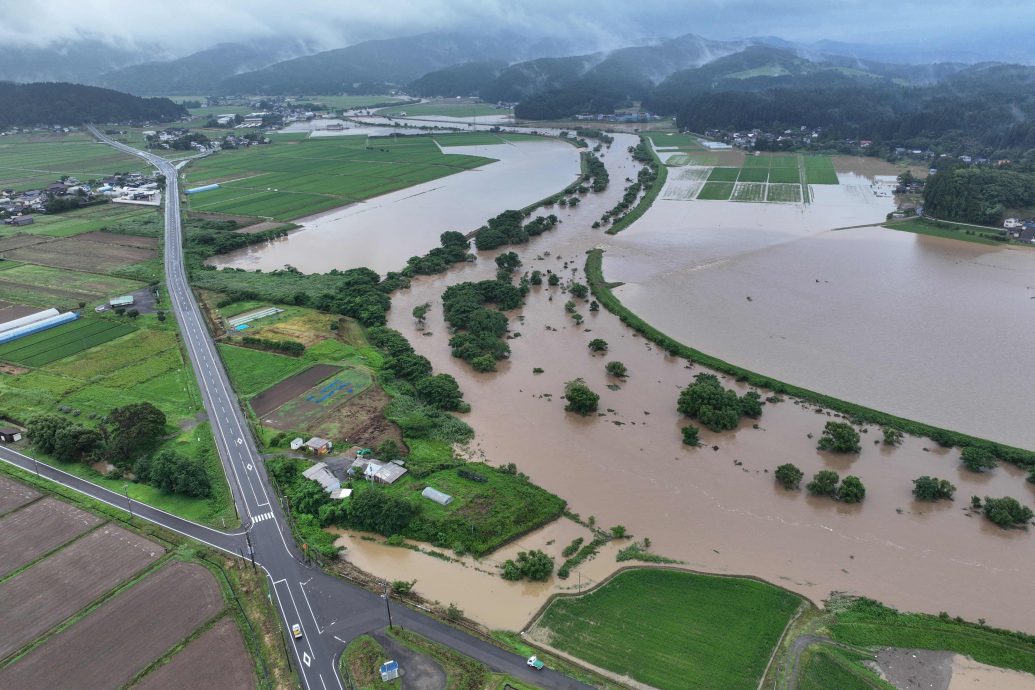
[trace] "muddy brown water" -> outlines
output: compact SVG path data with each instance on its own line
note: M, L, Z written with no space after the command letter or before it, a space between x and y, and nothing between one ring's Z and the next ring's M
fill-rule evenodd
M965 509L971 495L1011 495L1029 504L1035 503L1035 488L1010 466L979 476L960 471L957 452L938 449L925 439L909 438L896 450L873 444L880 430L868 428L859 456L840 457L816 452L815 439L830 416L789 401L767 406L756 430L747 423L734 433L702 433L702 448L683 447L675 402L680 388L702 369L665 355L604 311L592 313L581 303L585 324L575 327L562 308L568 297L558 288L536 287L511 322L513 355L495 373L479 374L449 355L447 326L442 322L440 295L448 284L494 276L493 253L481 253L477 263L461 265L447 274L416 279L410 289L395 294L389 319L439 371L455 375L473 409L466 417L477 433L470 455L496 464L513 462L534 481L569 501L571 509L606 526L621 523L638 537L650 536L654 551L706 572L756 575L821 602L832 590L864 594L904 609L984 618L993 625L1035 632L1032 535L1022 531L1003 531ZM816 211L784 204L715 204L716 211L700 211L705 202L659 202L654 208L671 219L660 223L654 210L617 237L589 227L621 197L624 177L634 177L638 167L623 151L637 139L620 134L605 155L613 183L604 194L587 196L576 210L554 208L562 224L523 247L514 247L527 270L551 268L565 276L581 276L587 248L605 246L607 279L631 281L619 294L641 309L656 303L669 321L696 326L689 343L703 348L702 338L719 325L688 306L696 295L668 298L663 280L653 293L631 294L637 284L687 263L729 260L728 241L745 254L785 245L802 246L825 229L870 222L885 209L862 182L853 190L817 192L818 208L828 196L831 209ZM454 599L474 619L515 628L544 593L529 595L527 587L487 577L491 584L444 589L448 580L461 577L461 566L354 539L347 557L375 573L395 579L418 579L417 589L447 602ZM783 462L794 462L809 476L824 467L860 476L868 489L863 505L848 506L776 488L771 471ZM582 418L562 410L564 382L580 376L601 396L599 417ZM925 474L948 478L959 487L956 502L928 505L911 500L911 480ZM721 210L740 206L744 228L724 230L692 230L684 222L698 214L712 223L724 219ZM854 364L814 386L828 393L876 373ZM979 391L965 385L937 396L928 406L965 407ZM747 276L724 303L761 299L768 291ZM815 274L787 259L782 270L834 282L844 268ZM606 377L603 363L613 359L626 363L631 375L623 382ZM410 316L413 306L433 302L423 336ZM606 356L591 356L585 344L598 336L611 344ZM892 265L870 269L910 271L910 260L892 254ZM807 330L813 321L787 312L785 318ZM932 300L930 306L952 322L954 311ZM917 337L918 347L936 350L944 344ZM864 351L874 335L868 332L851 346ZM603 554L592 567L616 565ZM882 231L874 231L880 242L898 242ZM1022 407L1010 411L1009 419L1023 420ZM1022 378L1015 368L1004 386ZM973 249L954 245L948 251L965 253ZM869 255L848 243L843 250ZM904 394L907 403L918 393L913 388ZM831 303L848 312L857 305ZM660 211L666 203L682 205L677 209Z

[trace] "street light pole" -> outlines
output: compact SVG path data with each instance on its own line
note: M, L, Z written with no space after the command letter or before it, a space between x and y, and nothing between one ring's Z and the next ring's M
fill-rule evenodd
M126 497L127 501L127 505L128 509L131 519L133 518L132 506L132 502L129 496L128 491L128 483L124 481L124 493Z
M386 580L383 584L384 590L382 597L385 601L386 605L386 609L389 625L389 629L392 630L393 628L391 615L389 601L389 584Z

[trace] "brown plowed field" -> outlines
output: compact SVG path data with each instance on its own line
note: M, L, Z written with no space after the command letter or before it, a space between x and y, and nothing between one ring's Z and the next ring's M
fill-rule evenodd
M121 234L112 232L94 231L73 236L77 239L88 240L94 242L140 248L153 249L157 247L158 239L154 237Z
M340 371L343 367L324 364L316 364L306 370L287 378L253 397L250 402L253 409L260 418L275 410L285 403L295 398L308 390L321 381Z
M0 515L15 509L39 497L41 494L37 491L27 486L4 477L0 477Z
M166 690L170 688L256 688L254 667L237 626L232 617L226 617L190 643L167 663L151 672L138 684L134 686L134 690Z
M37 307L28 306L4 301L0 300L0 323L2 323L20 318L41 310Z
M372 447L386 439L392 439L401 447L405 447L401 431L397 425L385 418L384 409L391 399L380 387L375 385L364 391L344 404L338 406L320 419L312 428L312 432L324 438L333 438L348 439L350 444Z
M102 522L100 518L54 498L48 497L0 518L0 578L5 576L35 559L49 552Z
M86 617L55 636L0 672L0 688L114 688L124 684L204 622L213 618L224 606L223 596L219 586L208 570L194 563L174 562L106 602Z
M108 525L98 529L67 547L0 584L0 631L0 659L6 657L55 625L63 621L165 553L161 546L114 525ZM33 687L63 687L55 685L33 683ZM18 687L1 682L0 687Z
M13 260L55 267L104 273L113 271L126 265L146 261L155 255L154 249L106 242L93 241L76 236L6 251L4 256Z
M0 252L4 252L22 247L46 242L51 238L44 236L33 235L25 233L20 233L16 235L0 238Z

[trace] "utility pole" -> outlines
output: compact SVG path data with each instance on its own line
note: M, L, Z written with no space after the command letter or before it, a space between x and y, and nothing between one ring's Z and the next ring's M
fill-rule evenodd
M252 545L252 528L249 528L244 531L244 537L248 543L248 556L252 561L252 570L256 570L256 549Z
M386 581L383 582L384 592L381 597L385 600L386 606L387 615L389 624L389 629L392 630L393 628L389 602L389 583Z
M133 518L132 505L132 501L128 493L128 483L124 482L124 493L126 497L128 509L131 519Z
M38 479L40 479L39 464L37 458L34 456L32 457L34 464L35 472L37 475Z

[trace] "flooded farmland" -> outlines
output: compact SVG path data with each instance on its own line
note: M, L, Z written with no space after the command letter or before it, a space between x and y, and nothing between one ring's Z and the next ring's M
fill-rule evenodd
M553 139L486 146L443 147L443 152L488 157L496 162L297 221L301 229L284 238L253 246L219 257L213 263L219 267L274 270L290 265L308 273L365 266L382 273L402 269L411 256L423 254L437 245L441 233L450 230L469 232L479 227L489 218L508 208L521 208L557 192L575 180L580 171L579 151L571 145Z

